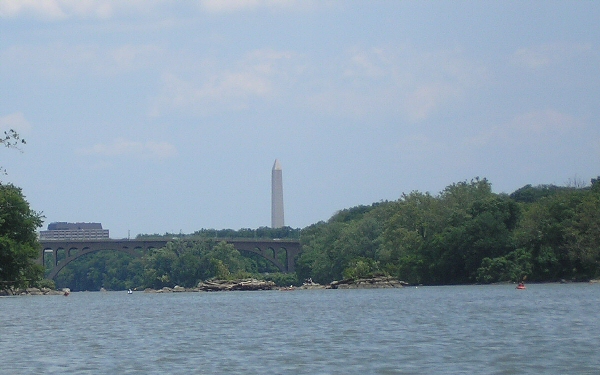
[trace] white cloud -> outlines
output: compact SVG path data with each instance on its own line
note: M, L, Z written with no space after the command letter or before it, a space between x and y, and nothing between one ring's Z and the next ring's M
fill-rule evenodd
M147 14L159 15L175 7L174 0L45 0L1 0L0 5L0 18L31 17L51 21L62 21L70 19L95 19L106 20L122 14L130 14L134 15ZM309 0L202 0L197 5L200 10L210 13L227 13L260 9L308 10L328 4L328 2Z
M268 9L295 10L305 11L330 5L331 1L299 0L202 0L198 2L185 2L170 0L39 0L0 0L0 18L15 18L30 17L41 20L58 22L73 19L95 19L104 20L114 18L123 15L132 15L138 18L142 15L158 16L164 18L165 14L183 8L187 11L202 11L215 14Z
M9 72L26 71L27 77L34 76L51 80L60 80L71 77L95 75L106 76L112 76L134 70L139 70L157 62L164 55L162 47L150 44L133 45L129 44L110 48L94 44L67 45L62 43L53 43L45 45L28 45L12 46L0 52L0 58L3 62L0 69Z
M315 2L311 0L202 0L200 3L202 8L207 11L213 13L221 13L251 10L262 8L287 9L309 9L315 6Z
M547 109L543 110L533 111L517 115L509 121L499 126L489 128L480 133L466 139L465 144L482 147L495 143L504 143L516 145L536 143L559 142L565 136L581 130L584 126L583 122L572 116L560 112L553 109Z
M345 66L344 75L350 77L358 77L362 76L369 77L382 77L389 71L391 62L382 48L373 48L369 50L365 50L356 47L351 50L349 59Z
M474 89L480 88L487 79L485 68L466 60L458 50L425 52L409 47L386 46L373 48L353 48L344 56L334 56L327 60L321 56L310 57L292 52L266 49L251 51L233 63L208 60L196 60L181 64L163 75L163 90L157 97L150 113L154 116L173 110L204 114L227 110L242 110L250 107L254 100L270 103L286 101L300 107L339 116L359 116L382 113L392 113L413 122L422 122L449 105L458 103Z
M411 92L406 95L405 99L401 104L406 116L413 121L422 121L427 119L430 115L434 113L442 106L453 99L461 96L463 92L461 87L447 83L439 82L424 85L417 87Z
M10 18L25 15L31 15L37 18L52 20L61 20L73 17L82 17L86 18L90 17L103 19L108 18L113 14L114 5L119 2L115 1L79 0L4 0L0 2L0 17Z
M0 117L0 131L4 132L10 129L14 130L20 134L27 134L31 130L31 126L29 122L24 117L23 113L19 112L14 113Z
M224 109L237 110L247 108L249 99L264 96L272 90L268 79L255 71L244 71L232 72L226 71L206 78L206 81L197 86L195 81L185 80L173 74L167 74L163 75L164 91L159 101L162 102L153 114L158 114L165 107L175 110L190 110L194 112L206 113Z
M464 58L459 50L443 50L431 52L420 51L409 46L382 46L374 48L353 48L345 61L341 63L343 67L341 75L332 68L332 73L323 72L325 84L315 88L317 92L309 100L310 105L317 110L340 114L353 115L374 114L384 112L395 113L412 122L419 122L425 120L443 108L462 99L473 89L481 86L488 79L484 68Z
M161 18L165 18L165 15L170 15L170 10L175 9L177 1L169 0L57 0L0 0L0 18L31 18L54 22L83 19L88 20L106 20L122 16ZM184 4L185 8L193 9L192 5Z
M544 44L532 47L517 49L511 58L511 62L514 64L523 66L532 69L536 69L561 63L572 58L579 56L588 52L592 49L591 44L581 43L574 44L558 43L552 44Z
M130 141L120 138L114 140L112 144L96 144L90 148L82 149L77 149L78 153L85 155L96 155L112 157L131 156L143 159L164 159L174 157L177 153L175 146L167 142L162 142L150 141L144 142L134 141Z
M547 110L533 111L516 116L505 128L509 131L516 131L533 135L556 134L564 134L573 131L578 130L582 127L582 123L573 117L562 113L553 109L545 109Z
M293 54L285 51L263 50L255 50L247 54L241 59L230 67L223 66L217 63L208 61L196 62L196 69L191 69L194 75L181 72L164 74L163 79L164 86L163 91L156 100L156 104L151 114L156 115L169 110L182 110L200 113L209 113L222 110L240 110L248 107L251 100L270 98L280 90L280 86L289 80L290 69L283 66L291 61Z
M105 64L99 64L103 66L107 65L111 66L111 69L106 69L107 72L113 71L117 72L134 70L143 66L154 60L164 52L163 49L155 45L146 44L142 45L124 45L114 49L107 51L105 58L107 60Z

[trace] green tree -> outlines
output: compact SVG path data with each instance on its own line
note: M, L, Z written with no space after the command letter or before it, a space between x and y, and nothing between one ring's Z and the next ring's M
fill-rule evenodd
M165 287L173 287L172 276L173 266L176 262L177 258L177 252L169 242L166 247L159 249L152 249L148 254L144 256L145 260L144 265L144 286L147 287L158 289Z
M67 287L74 291L97 291L103 288L110 290L123 290L129 288L135 288L137 285L133 281L136 277L136 272L141 272L141 270L133 266L140 263L135 261L131 255L118 251L100 251L95 253L85 255L73 261L60 271L55 280L56 284L59 288L63 288Z
M429 267L435 260L431 252L431 243L435 234L440 232L443 226L440 200L427 193L413 192L409 194L403 194L400 200L392 206L393 213L389 219L384 222L383 243L380 248L378 256L385 270L390 274L408 282L418 284L426 281Z
M251 266L248 258L244 258L236 248L232 244L222 241L213 246L203 257L202 262L204 264L208 264L202 276L203 279L216 278L226 279L247 271Z
M4 289L18 287L25 287L37 284L43 278L43 267L34 263L39 256L39 246L36 231L42 224L42 218L41 214L32 210L22 193L21 189L11 184L0 184L0 288Z
M586 279L600 276L600 184L595 183L590 191L588 190L577 205L571 221L569 222L567 247L574 277Z
M351 260L348 266L344 269L343 274L344 279L350 279L367 278L379 275L381 272L378 262L370 258L359 257Z
M569 255L569 245L574 240L572 226L582 192L573 190L574 191L564 191L542 199L524 208L523 218L514 234L517 247L531 253L532 273L528 279L538 281L550 281L572 277L572 267Z
M543 198L548 197L566 190L572 190L571 188L565 187L561 187L554 185L539 185L535 187L529 184L521 188L510 194L510 196L514 201L524 203L533 203L538 201Z

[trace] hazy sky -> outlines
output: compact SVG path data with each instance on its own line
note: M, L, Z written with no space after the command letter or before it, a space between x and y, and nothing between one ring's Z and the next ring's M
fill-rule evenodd
M343 1L223 0L190 1L0 0L0 129L15 128L27 141L22 152L0 149L0 163L9 173L0 180L20 186L34 210L44 212L46 224L56 221L101 222L114 239L142 233L191 232L201 228L254 228L270 225L271 167L279 158L283 171L286 224L298 229L328 218L339 209L397 198L413 190L436 194L451 183L484 177L491 181L494 191L510 193L526 184L563 184L577 179L587 183L600 172L600 1Z

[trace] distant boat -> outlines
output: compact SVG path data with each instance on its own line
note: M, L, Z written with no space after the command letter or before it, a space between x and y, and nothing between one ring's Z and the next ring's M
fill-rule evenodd
M526 289L525 284L524 286L524 282L523 284L522 282L518 284L516 288L517 289L522 290Z
M131 294L134 292L130 289L128 289L127 294Z

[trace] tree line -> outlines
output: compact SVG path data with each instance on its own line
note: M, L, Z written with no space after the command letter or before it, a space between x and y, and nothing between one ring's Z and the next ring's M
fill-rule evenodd
M69 264L57 275L56 286L80 290L172 287L176 285L191 287L205 279L255 277L274 281L279 285L298 284L307 279L322 283L343 279L389 275L413 284L435 285L519 281L587 280L600 277L600 177L591 180L591 185L578 184L562 187L553 185L525 186L509 195L493 193L489 180L479 178L449 185L437 195L415 191L402 195L397 201L386 201L340 210L328 220L301 229L263 227L256 229L202 229L190 234L139 235L137 239L172 238L165 248L151 250L138 259L118 252L101 252L84 256ZM0 182L0 289L50 285L43 280L44 267L36 264L39 247L37 232L43 221L42 213L32 210L19 187ZM296 260L296 274L283 274L270 262L256 254L242 254L231 245L218 240L225 238L277 238L300 239L303 251ZM13 149L24 143L15 132L5 132L0 144ZM285 252L275 250L274 255L285 265Z
M462 182L449 185L437 196L416 191L404 195L397 201L376 203L370 206L360 206L340 211L326 222L321 222L302 229L301 236L304 251L300 256L296 269L300 279L309 277L321 283L344 278L367 277L378 274L392 275L410 283L433 285L519 281L589 280L600 276L600 178L593 179L590 187L526 186L509 195L492 193L490 181L477 178L469 182Z
M101 286L113 289L132 287L194 286L199 280L249 276L274 279L281 285L298 284L309 278L318 283L328 283L334 280L389 275L413 284L435 285L529 281L587 280L600 277L600 179L593 179L590 187L561 187L553 185L525 186L509 195L493 193L488 179L477 179L451 184L437 195L415 191L403 195L396 201L379 202L368 206L362 205L339 211L326 222L320 222L302 229L285 228L277 230L269 228L230 230L201 229L190 235L162 235L176 238L167 247L150 252L144 257L127 262L118 259L127 255L105 255L80 259L81 264L67 267L58 276L57 283L79 290L76 280L96 281L86 287L96 291ZM296 262L296 275L281 274L266 260L254 254L242 255L231 245L217 242L214 238L255 238L259 234L268 238L300 238L303 250Z

